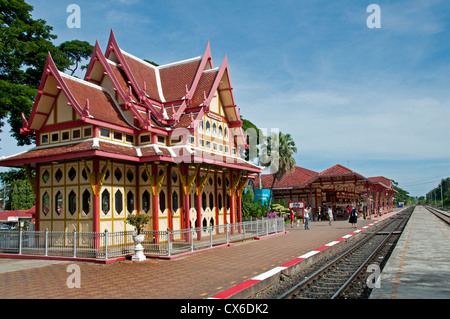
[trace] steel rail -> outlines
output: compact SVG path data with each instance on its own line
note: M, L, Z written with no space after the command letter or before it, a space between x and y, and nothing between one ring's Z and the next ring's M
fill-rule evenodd
M399 218L393 218L390 222L386 224L375 232L370 234L370 235L356 243L351 247L315 272L297 284L286 292L277 297L277 299L287 299L299 289L304 286L313 281L321 274L338 262L342 260L349 255L355 251L366 243L373 238L383 230ZM391 237L393 233L397 230L400 225L402 225L404 220L412 214L407 214L397 226L391 231L387 237ZM375 251L363 262L366 263L369 258L373 258L373 255L379 251L384 244L389 238L385 238L381 246L379 245ZM332 299L337 297L341 293L346 289L341 287L339 290L339 294L335 293L332 297ZM347 286L352 282L349 278L343 285ZM357 271L361 271L364 267L361 265ZM355 273L351 277L356 277Z
M450 216L445 213L441 212L438 210L432 207L426 207L427 210L434 215L443 221L447 224L450 225Z
M342 295L350 285L353 281L372 260L391 238L396 231L403 225L404 225L404 221L408 219L411 215L412 214L407 214L409 215L404 216L402 220L400 222L386 237L378 246L366 259L360 266L338 290L330 299L335 299Z

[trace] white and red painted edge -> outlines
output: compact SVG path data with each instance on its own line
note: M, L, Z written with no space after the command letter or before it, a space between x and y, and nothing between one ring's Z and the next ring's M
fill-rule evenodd
M208 299L226 299L241 291L246 289L259 282L277 274L285 269L294 265L298 263L319 253L329 247L333 246L341 241L346 239L380 222L383 218L372 223L354 231L353 232L327 244L321 247L297 257L292 260L263 273L241 283L237 285L212 296ZM391 213L389 217L393 215Z

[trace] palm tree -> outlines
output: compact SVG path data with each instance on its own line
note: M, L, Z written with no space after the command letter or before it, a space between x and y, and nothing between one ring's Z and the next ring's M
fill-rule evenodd
M278 135L278 140L270 137L269 136L267 146L265 152L271 158L270 162L265 164L266 167L270 167L273 177L272 184L270 188L271 194L276 180L280 181L289 173L295 169L296 162L292 154L297 153L297 148L295 145L295 143L290 134L284 134L280 131ZM271 206L272 195L269 200L269 207Z

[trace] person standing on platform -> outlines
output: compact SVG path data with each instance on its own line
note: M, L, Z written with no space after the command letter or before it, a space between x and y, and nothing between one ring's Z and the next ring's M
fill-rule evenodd
M290 211L290 216L291 224L291 228L295 227L293 226L294 222L294 213L291 209Z
M357 213L355 208L353 206L353 209L351 211L349 221L355 229L357 226Z
M331 206L329 206L328 209L327 214L328 212L328 216L329 224L331 227L331 223L333 220L333 215Z
M309 205L304 211L304 216L305 230L309 230L309 226L308 228L309 222L309 218L311 210L311 208Z

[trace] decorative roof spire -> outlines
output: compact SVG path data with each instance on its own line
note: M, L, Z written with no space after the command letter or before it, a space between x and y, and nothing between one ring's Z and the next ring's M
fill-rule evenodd
M89 108L89 99L86 99L86 103L84 109L83 107L83 112L82 112L84 117L90 117Z

